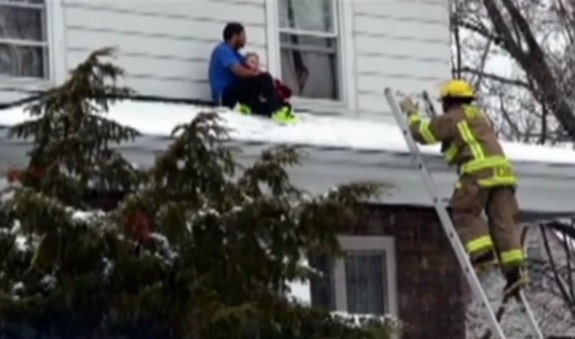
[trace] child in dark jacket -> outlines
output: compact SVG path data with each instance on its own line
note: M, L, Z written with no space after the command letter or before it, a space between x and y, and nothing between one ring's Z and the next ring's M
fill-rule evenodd
M289 101L292 95L292 90L285 84L280 80L274 77L274 82L278 97L281 101L284 108L288 110L290 115L295 119L295 115L293 113L292 107ZM246 66L255 69L260 69L260 60L258 54L251 52L245 55L246 59L245 60Z

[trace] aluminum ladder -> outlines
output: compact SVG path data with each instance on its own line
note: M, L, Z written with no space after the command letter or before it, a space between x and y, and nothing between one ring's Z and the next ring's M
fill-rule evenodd
M496 314L492 308L485 292L462 243L458 236L452 221L447 211L445 203L441 199L435 182L426 166L418 147L410 132L408 123L405 115L400 108L390 87L387 87L384 92L387 101L402 133L416 167L419 172L424 183L427 191L432 200L433 204L442 226L452 247L465 276L476 297L480 300L480 304L487 317L491 331L486 333L482 338L488 338L494 333L496 338L507 339L500 324L500 320L509 297L504 298L503 302ZM534 339L545 339L542 334L522 290L512 296L521 304L523 313L526 315ZM433 109L433 106L424 92L424 98L426 102L426 110ZM434 110L429 113L435 115Z

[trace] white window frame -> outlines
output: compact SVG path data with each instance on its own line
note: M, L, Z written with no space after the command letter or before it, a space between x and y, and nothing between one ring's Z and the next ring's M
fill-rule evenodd
M48 51L48 58L44 61L48 68L48 72L44 78L28 77L17 77L5 75L0 75L0 90L4 87L9 87L18 88L25 90L32 87L36 90L40 90L59 83L63 82L66 73L65 69L64 40L64 17L63 13L62 0L46 0L43 5L24 3L12 2L5 0L0 0L0 4L7 4L13 6L28 8L44 8L45 12L45 23L46 42L39 42L23 41L16 39L6 39L0 38L0 42L6 42L12 44L31 46L38 46L47 47Z
M397 279L396 262L395 241L393 237L381 236L338 236L341 247L344 252L349 251L384 251L386 259L387 297L389 309L389 314L396 317L399 316L397 296ZM335 298L335 307L337 311L348 312L347 299L347 293L345 259L339 258L335 260L333 269Z
M357 95L356 90L357 86L356 67L354 55L355 47L353 40L353 5L351 0L342 1L338 0L332 0L334 4L334 27L337 41L338 77L340 93L340 99L336 100L295 97L291 100L295 107L319 113L344 114L355 113L357 106ZM266 24L268 67L271 73L277 77L281 77L280 42L280 32L291 33L303 33L307 31L279 28L278 0L265 0L266 8ZM322 33L314 32L309 35L321 37L334 37L334 33Z

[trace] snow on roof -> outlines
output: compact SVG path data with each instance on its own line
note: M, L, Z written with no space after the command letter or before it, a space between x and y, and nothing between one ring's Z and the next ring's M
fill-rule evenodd
M303 304L311 304L311 287L309 282L288 282L291 291L290 295L299 302Z
M385 122L355 118L317 116L306 114L299 114L303 120L297 125L283 126L269 120L251 116L245 116L230 110L218 108L226 125L232 129L231 137L236 140L243 141L305 145L320 147L332 147L361 150L383 151L405 153L409 150L398 127ZM145 135L167 136L177 124L188 122L200 112L214 110L213 108L176 104L123 101L112 106L107 116L120 123L137 129ZM575 164L575 151L562 148L553 148L536 145L529 145L514 143L504 143L505 150L509 157L516 161L552 163L559 164ZM21 106L0 112L0 125L11 126L26 119ZM439 149L435 146L425 146L420 148L423 153L439 155Z

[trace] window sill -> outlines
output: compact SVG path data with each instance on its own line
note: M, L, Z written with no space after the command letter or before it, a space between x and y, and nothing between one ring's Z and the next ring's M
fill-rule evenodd
M299 111L308 112L312 114L323 115L339 116L354 115L355 113L348 109L347 105L344 101L340 101L319 99L314 99L295 97L290 100L296 112Z
M43 78L21 77L16 77L4 76L0 75L0 91L9 91L20 92L20 94L33 94L39 91L44 91L49 88L52 84L50 80Z

